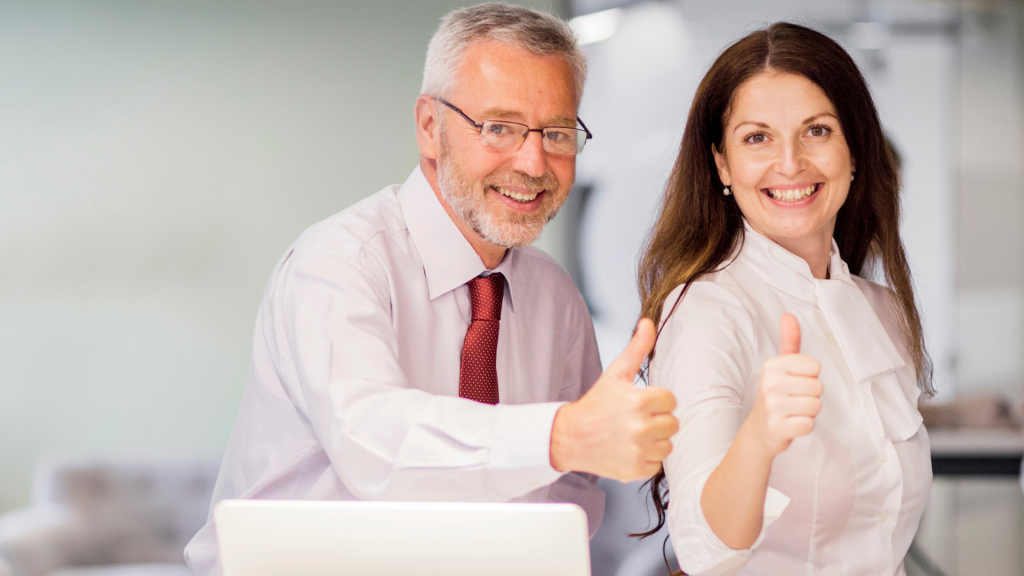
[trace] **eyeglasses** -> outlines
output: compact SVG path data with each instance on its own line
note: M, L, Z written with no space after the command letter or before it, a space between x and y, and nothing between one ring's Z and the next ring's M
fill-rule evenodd
M543 149L550 154L559 155L576 155L582 152L586 143L593 135L581 120L576 118L583 129L553 126L544 127L539 129L533 129L524 124L504 121L484 121L478 124L457 107L442 99L434 98L439 102L456 112L476 128L480 130L481 144L502 150L508 150L519 149L530 132L541 132Z

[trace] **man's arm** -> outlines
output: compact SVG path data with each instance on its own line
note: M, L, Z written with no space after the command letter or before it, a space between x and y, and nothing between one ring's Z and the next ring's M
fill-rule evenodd
M601 374L601 362L593 326L585 301L579 293L575 291L576 305L575 311L579 327L567 355L558 400L568 402L574 401L590 390ZM547 495L548 502L565 502L577 504L584 510L587 516L589 533L591 538L595 535L603 519L605 507L605 492L595 485L599 477L594 475L580 472L573 472L563 476L550 486Z
M645 317L639 323L630 343L581 399L560 408L554 420L551 438L551 464L555 469L585 472L626 482L648 478L658 471L662 461L672 450L670 438L678 429L678 421L672 414L676 404L673 394L665 388L634 388L633 382L643 362L653 347L656 336L654 323Z
M345 486L359 498L374 500L428 500L505 501L556 481L562 474L551 468L548 452L551 424L560 403L491 406L462 398L432 394L411 388L399 362L398 340L393 328L390 289L384 270L371 258L355 255L351 257L329 256L286 262L274 298L275 327L279 325L294 368L296 387L293 396L297 407L308 417L316 435Z
M505 501L556 481L565 471L587 472L627 481L651 476L671 447L668 440L677 425L670 412L675 402L664 389L636 390L632 381L655 336L652 322L645 321L627 349L581 400L569 404L487 405L460 398L434 395L410 387L398 361L397 339L392 325L390 291L385 274L366 258L330 256L328 262L285 262L275 309L275 326L280 326L297 378L296 405L304 412L345 486L360 498L379 500L430 500Z

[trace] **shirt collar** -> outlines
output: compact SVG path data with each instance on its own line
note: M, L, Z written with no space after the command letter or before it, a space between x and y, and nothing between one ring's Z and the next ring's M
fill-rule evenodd
M745 233L743 237L743 245L738 258L755 271L766 282L777 289L797 298L816 304L815 289L815 280L807 262L758 232L744 219ZM836 255L838 251L833 240L831 255Z
M774 288L807 302L821 310L846 358L857 381L862 382L886 372L901 368L905 363L869 302L853 279L845 262L841 259L837 244L833 238L830 254L829 280L815 279L805 261L756 231L744 220L745 232L744 243L737 260L752 268L757 275Z
M433 300L465 284L472 279L488 271L479 256L442 206L418 165L399 189L397 195L406 226L422 261L427 282L429 299ZM514 270L519 257L518 250L514 248L508 250L501 263L490 272L501 272L505 277L511 303L514 309L514 295L520 290L516 285L518 279Z

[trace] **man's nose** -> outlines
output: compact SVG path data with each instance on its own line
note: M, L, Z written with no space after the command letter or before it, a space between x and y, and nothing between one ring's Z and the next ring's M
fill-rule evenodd
M539 132L528 132L524 141L514 157L512 167L517 170L533 177L541 177L546 173L547 169L546 165L547 161L543 147L543 135Z

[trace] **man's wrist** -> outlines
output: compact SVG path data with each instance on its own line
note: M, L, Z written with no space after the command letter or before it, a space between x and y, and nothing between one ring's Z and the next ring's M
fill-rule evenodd
M572 443L569 439L571 427L572 412L574 404L570 403L561 406L555 415L552 425L550 448L550 462L553 469L560 472L571 471L570 455Z

